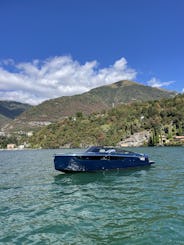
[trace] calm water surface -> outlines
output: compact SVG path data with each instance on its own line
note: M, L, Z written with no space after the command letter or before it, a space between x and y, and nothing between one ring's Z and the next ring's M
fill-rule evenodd
M53 163L53 154L68 150L40 150L18 151L0 151L0 244L60 244L64 245L85 244L110 244L114 245L123 244L127 245L176 244L184 244L184 147L161 147L159 148L140 148L132 149L138 152L148 153L152 160L156 161L156 164L150 168L131 170L94 173L62 174L54 170Z

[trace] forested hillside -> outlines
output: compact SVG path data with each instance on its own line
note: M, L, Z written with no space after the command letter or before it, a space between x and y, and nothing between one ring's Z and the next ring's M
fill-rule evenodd
M29 141L31 147L53 148L66 147L84 147L90 145L116 145L124 139L137 132L140 132L146 130L151 132L151 136L145 145L156 145L161 144L168 145L183 144L180 142L175 142L175 136L184 135L184 94L178 95L172 99L164 99L156 101L136 103L125 105L120 105L110 110L105 110L100 113L94 113L90 115L85 115L81 112L76 113L75 117L69 117L57 123L55 123L41 129L39 132L35 133Z

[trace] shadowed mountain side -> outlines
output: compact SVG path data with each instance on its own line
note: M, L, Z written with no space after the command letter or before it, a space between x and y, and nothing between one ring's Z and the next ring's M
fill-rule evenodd
M31 107L31 105L18 102L12 101L0 101L0 129L6 124L10 122L26 110Z

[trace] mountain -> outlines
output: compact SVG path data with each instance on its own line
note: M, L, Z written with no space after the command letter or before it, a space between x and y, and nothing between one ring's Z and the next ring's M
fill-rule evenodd
M0 130L1 132L1 128L5 125L11 122L12 120L10 118L3 116L5 115L0 114Z
M109 85L103 86L93 89L88 92L78 95L70 96L66 96L46 101L36 106L30 108L23 113L12 122L10 127L14 130L26 130L24 131L32 130L41 126L50 124L51 123L59 121L69 116L74 116L77 112L81 112L84 114L90 114L95 112L99 112L105 109L109 109L120 104L125 104L133 102L138 102L152 100L157 100L163 98L170 98L175 96L177 94L174 92L168 91L143 85L132 81L124 80Z
M89 92L92 95L98 96L102 99L104 103L110 107L113 105L124 104L132 102L139 102L153 100L158 100L164 98L171 98L175 96L177 92L169 91L165 90L148 86L143 85L139 83L127 80L123 80L112 84L93 89Z
M31 107L29 104L19 103L21 102L9 101L0 101L0 128L6 124L10 122L26 110Z
M184 94L179 94L173 98L167 99L163 99L155 101L139 102L118 106L102 113L87 115L82 115L78 114L75 119L71 117L67 118L64 120L44 127L27 140L31 147L36 148L42 148L81 147L87 147L91 145L110 145L133 146L148 145L152 146L157 145L184 145Z

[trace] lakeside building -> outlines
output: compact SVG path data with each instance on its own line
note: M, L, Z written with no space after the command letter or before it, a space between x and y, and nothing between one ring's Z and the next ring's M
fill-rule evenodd
M14 144L7 144L7 148L8 150L12 150L16 148L16 145Z
M184 143L184 136L176 136L174 137L175 141L182 143Z

